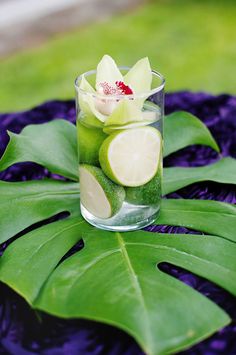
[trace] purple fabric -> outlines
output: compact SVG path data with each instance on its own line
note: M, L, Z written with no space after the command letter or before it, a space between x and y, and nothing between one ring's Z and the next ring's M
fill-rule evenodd
M24 300L3 284L0 284L0 355L5 354L27 355L34 354L56 355L67 354L71 355L86 354L138 355L143 353L133 339L123 332L115 328L98 323L82 320L64 320L44 314L37 313L30 309ZM166 95L166 114L178 110L185 110L194 113L205 122L219 143L223 156L231 156L236 157L236 97L225 95L215 96L204 93L197 93L181 92ZM74 101L50 101L27 112L0 114L0 156L8 141L6 129L17 133L26 125L46 122L56 118L65 118L73 122L75 121L75 114ZM208 297L218 304L230 314L232 318L236 319L236 300L225 291L211 283L182 269L163 263L161 267L166 272L179 279ZM208 339L181 354L201 354L207 355L224 354L231 355L236 354L236 325L234 320L231 324ZM175 198L188 198L211 199L228 202L236 203L236 190L234 186L205 182L190 186L170 195ZM165 159L165 166L177 165L182 166L199 166L213 162L219 157L212 149L201 146L191 146ZM44 176L52 176L49 172L35 164L26 163L15 166L0 174L0 178L10 181L17 181L40 178ZM179 233L192 233L187 228L160 226L152 230L164 232ZM0 245L0 256L6 245Z

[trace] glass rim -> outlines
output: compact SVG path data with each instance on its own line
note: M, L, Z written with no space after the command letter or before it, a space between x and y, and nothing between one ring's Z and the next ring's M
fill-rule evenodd
M159 92L164 88L165 84L165 80L164 76L160 73L154 70L152 70L152 76L158 77L161 81L160 85L159 85L152 89L151 90L133 94L123 95L122 94L118 95L105 95L106 96L106 100L114 100L128 98L128 99L147 98ZM87 77L97 72L97 70L90 70L76 77L74 85L75 85L75 89L79 92L90 96L93 97L104 99L104 95L99 93L95 92L89 92L80 88L79 86L79 82L80 82L83 76ZM124 70L128 70L132 68L130 67L124 66L120 66L119 69Z

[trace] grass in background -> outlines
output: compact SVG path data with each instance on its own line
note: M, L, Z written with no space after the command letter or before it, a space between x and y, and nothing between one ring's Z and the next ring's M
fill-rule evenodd
M236 54L236 27L235 23L236 13L236 3L232 1L202 1L181 0L159 1L155 0L141 7L130 13L116 16L102 23L96 23L53 39L36 48L15 55L0 61L0 112L11 111L28 108L44 101L57 98L66 99L74 96L73 80L79 74L90 69L94 68L105 52L114 57L119 65L133 65L140 57L149 56L153 68L164 74L167 80L167 91L181 90L186 89L196 91L208 91L214 93L236 93L235 76Z

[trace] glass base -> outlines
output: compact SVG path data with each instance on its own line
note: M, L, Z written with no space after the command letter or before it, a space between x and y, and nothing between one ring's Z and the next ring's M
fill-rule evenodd
M108 219L104 219L98 218L94 216L81 204L81 213L83 217L87 222L96 227L104 230L124 232L138 230L148 226L152 224L158 217L160 211L160 207L156 207L138 206L133 207L133 205L128 204L123 208L121 210L116 216Z

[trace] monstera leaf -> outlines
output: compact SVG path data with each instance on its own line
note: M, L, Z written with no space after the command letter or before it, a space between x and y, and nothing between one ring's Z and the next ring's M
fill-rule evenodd
M168 262L208 279L236 295L235 227L235 206L214 201L174 200L163 199L160 217L155 224L165 224L188 227L211 235L186 235L163 234L141 231L126 233L117 233L98 230L85 222L79 214L79 184L75 182L59 181L50 179L15 183L0 182L0 244L20 233L19 237L8 246L0 260L0 280L8 285L25 298L32 307L64 318L79 317L103 322L119 327L133 336L147 354L163 354L175 352L185 348L205 338L230 322L229 316L215 304L193 289L160 270L159 265L163 262ZM49 171L77 181L76 128L63 120L56 120L47 124L27 126L19 135L10 134L10 142L0 162L0 171L18 162L31 161L45 166ZM233 179L235 161L228 158L208 167L195 168L173 168L166 168L164 175L164 188L166 193L198 181L207 180L235 183ZM175 113L175 120L182 124L182 128L191 131L191 138L182 136L174 141L174 132L169 132L165 140L165 153L169 154L191 144L205 144L218 151L218 147L210 133L197 118L181 113ZM50 222L49 218L57 215L62 212L67 212L67 216L58 221ZM176 169L177 173L173 180L169 173L170 169ZM210 169L199 175L195 169ZM173 116L166 116L166 122L173 122ZM229 166L229 172L224 171Z
M157 234L143 231L130 233L117 233L101 231L90 226L80 218L76 217L53 223L33 231L17 240L9 246L0 261L0 279L22 295L34 307L64 318L79 317L96 320L120 327L132 335L148 354L159 354L184 348L198 341L230 322L229 317L217 306L209 300L189 287L158 269L160 263L166 261L182 267L209 279L236 295L236 244L211 236ZM84 248L65 260L60 262L67 251L81 238L84 242ZM188 312L184 311L188 303Z

